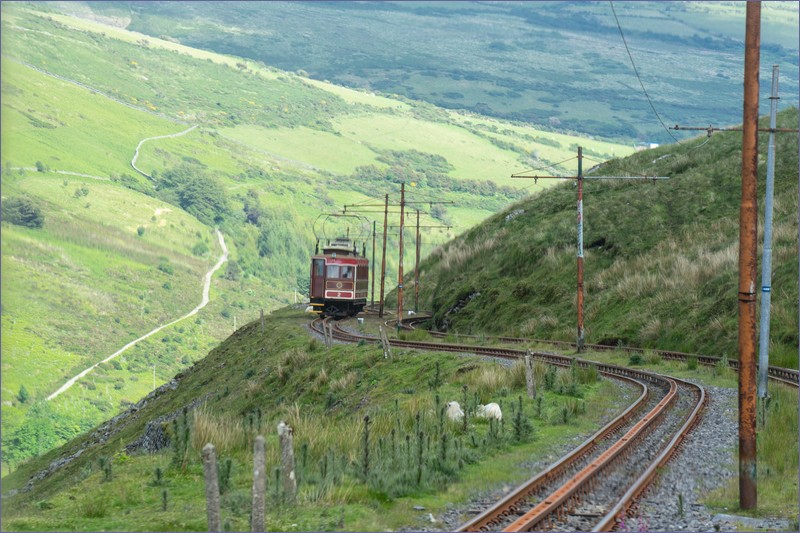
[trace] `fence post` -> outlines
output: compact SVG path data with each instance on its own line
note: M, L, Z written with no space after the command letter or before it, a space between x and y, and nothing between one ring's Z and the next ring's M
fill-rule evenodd
M208 532L217 532L221 531L220 522L220 503L215 447L210 442L204 446L202 451L205 479L207 507Z
M293 452L293 441L292 428L281 421L278 425L278 432L281 451L282 477L285 498L289 501L293 501L295 497L297 488Z
M524 358L525 366L526 383L527 389L527 394L530 399L535 399L536 395L536 387L534 375L533 370L533 366L532 355L530 350L528 350Z
M265 523L265 502L266 480L265 439L260 435L256 437L254 447L254 466L252 496L252 517L251 532L263 532Z
M384 354L384 358L387 359L391 357L391 353L390 346L386 332L383 328L383 326L379 326L380 337L383 348Z

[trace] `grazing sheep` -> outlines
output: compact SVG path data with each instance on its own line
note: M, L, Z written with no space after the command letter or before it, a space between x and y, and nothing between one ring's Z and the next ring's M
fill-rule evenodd
M502 414L500 406L496 403L490 403L486 405L479 405L476 413L478 417L485 418L493 418L498 420L502 420Z
M453 421L460 421L464 418L464 413L460 407L458 402L453 401L447 403L446 408L446 412L449 419Z

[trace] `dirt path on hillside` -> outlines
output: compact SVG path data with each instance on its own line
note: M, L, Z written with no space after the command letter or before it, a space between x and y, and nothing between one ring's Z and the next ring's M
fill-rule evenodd
M144 172L135 165L136 161L139 156L139 151L142 145L146 142L152 140L178 137L186 134L197 128L197 125L195 125L183 131L177 133L165 135L151 137L143 139L139 142L135 150L135 153L131 161L132 168L141 174L149 179L154 179L150 175Z
M223 236L219 229L215 229L223 252L216 264L205 274L201 303L191 311L185 315L166 324L162 325L139 338L130 342L116 352L99 362L89 367L70 379L56 391L45 399L52 400L68 389L79 380L101 364L109 361L115 358L139 342L155 334L163 329L194 315L207 305L209 301L210 286L212 276L222 265L228 258L228 250L225 244Z

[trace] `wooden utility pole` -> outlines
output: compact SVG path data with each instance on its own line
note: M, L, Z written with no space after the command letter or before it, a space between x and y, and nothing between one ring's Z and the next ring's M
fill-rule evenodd
M405 197L405 184L404 181L401 185L400 216L399 239L399 255L398 278L397 313L397 327L399 330L403 314L403 262L404 242L403 238L404 232L404 219Z
M385 195L384 213L383 236L383 245L381 269L380 297L379 308L379 317L383 319L384 309L385 276L386 256L387 230L388 218L388 203L389 195Z
M375 261L376 243L376 221L373 221L372 249L371 260L371 266L372 270L371 275L371 305L374 309L375 275L375 267L376 259Z
M420 213L418 209L416 211L416 250L415 273L415 304L414 309L415 313L419 313L418 306L419 282L419 271L420 249Z
M744 68L743 127L742 146L742 177L740 211L738 313L739 384L738 389L739 423L739 503L741 509L753 509L757 507L756 401L756 289L757 263L757 185L760 42L760 2L747 2Z
M385 194L385 203L381 205L373 204L360 204L344 205L345 212L350 208L350 212L375 212L371 209L364 208L384 207L383 253L381 275L381 284L379 308L379 317L383 318L384 306L385 276L386 256L386 245L388 222L389 195ZM400 204L391 204L394 206L399 205L400 209L400 232L399 245L400 249L399 258L398 301L398 313L402 314L403 296L403 239L404 217L404 209L406 205L419 203L426 204L452 204L452 201L405 202L405 183L401 183L401 199Z
M577 188L578 201L577 212L578 240L577 267L577 351L579 353L583 351L585 342L584 331L584 262L583 239L583 196L582 147L578 146L578 161Z
M515 174L510 177L515 178L550 179L571 179L577 181L577 234L578 247L577 254L577 337L576 346L579 353L583 351L585 345L584 330L584 261L583 238L583 180L588 179L630 179L659 180L668 179L668 177L658 176L584 176L582 165L582 147L578 147L578 176L557 176L527 175L523 173Z

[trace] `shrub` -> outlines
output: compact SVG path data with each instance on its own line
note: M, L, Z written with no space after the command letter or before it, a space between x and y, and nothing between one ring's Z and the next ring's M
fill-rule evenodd
M139 226L137 229L137 233L139 237L143 236L145 232L145 228L143 226Z
M29 393L24 385L21 385L17 397L20 403L26 403L29 398Z
M629 358L629 365L634 366L643 364L643 359L641 355L637 353L633 353Z
M32 228L41 228L44 224L44 217L39 206L33 200L26 198L10 198L2 203L2 219L16 225Z
M192 253L196 256L202 256L209 252L209 247L202 241L195 244L192 249Z

